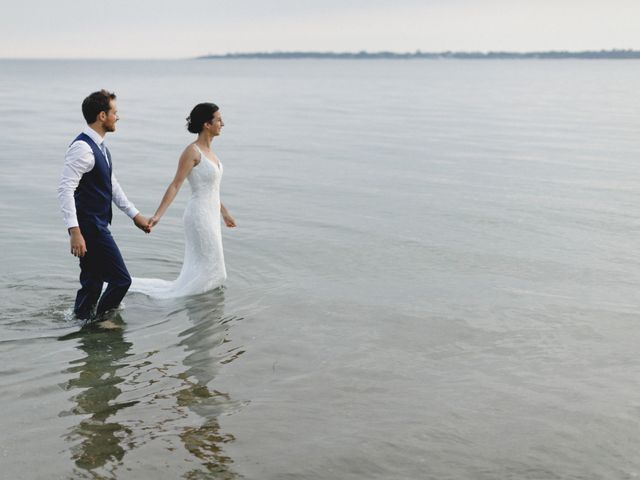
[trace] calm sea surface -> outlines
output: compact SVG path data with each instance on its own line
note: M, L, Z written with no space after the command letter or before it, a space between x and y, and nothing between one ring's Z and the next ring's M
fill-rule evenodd
M0 61L0 371L0 477L10 479L470 479L623 479L640 477L640 61L468 61L196 60L190 61ZM143 214L152 214L175 170L179 154L191 138L183 121L195 102L218 102L226 125L213 146L225 166L221 197L239 224L222 232L229 278L225 289L200 296L160 301L130 293L116 320L120 329L82 331L69 314L78 284L79 265L71 255L55 193L66 147L83 127L80 104L85 95L102 87L118 93L119 131L107 137L121 186ZM187 185L151 236L142 234L123 213L116 212L112 228L132 275L173 279L179 272L183 254L182 211L188 197Z

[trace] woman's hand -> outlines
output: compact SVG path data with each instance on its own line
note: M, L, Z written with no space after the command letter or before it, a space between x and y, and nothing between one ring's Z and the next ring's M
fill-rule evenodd
M148 228L150 229L152 228L159 222L160 218L159 216L154 215L148 219Z
M230 228L236 227L236 223L233 217L227 213L228 214L223 214L223 219L226 226Z
M223 218L225 225L230 228L236 227L236 223L234 219L229 213L229 212L226 208L222 202L220 204L220 212Z

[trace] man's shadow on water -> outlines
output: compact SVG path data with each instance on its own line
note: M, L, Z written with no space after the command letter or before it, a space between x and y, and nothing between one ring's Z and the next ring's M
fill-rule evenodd
M178 346L184 347L186 354L181 363L186 369L178 375L165 373L180 384L167 394L159 393L158 398L174 397L174 404L170 409L172 418L163 417L156 425L140 425L149 433L149 427L158 435L136 435L136 426L127 427L108 419L123 409L136 405L138 401L116 402L122 391L119 385L130 380L137 370L136 365L127 361L133 344L124 337L125 322L117 315L111 319L111 329L105 329L97 325L82 329L78 332L59 338L64 341L73 338L79 339L78 349L86 355L82 358L72 361L65 372L79 375L65 384L67 390L84 389L72 398L76 405L62 415L91 415L72 428L65 438L76 445L72 449L72 460L79 469L93 473L98 469L106 469L113 475L126 453L142 445L140 438L154 438L167 432L167 425L172 419L182 421L194 412L199 420L197 425L181 427L178 436L185 449L192 455L199 465L183 475L188 479L202 478L237 479L238 475L229 468L233 460L224 454L223 445L234 441L233 435L221 432L217 417L239 407L227 394L209 388L221 366L234 360L244 352L240 349L224 350L230 327L238 318L224 316L224 294L222 290L183 299L180 311L185 310L192 325L178 335ZM145 400L145 408L154 408L153 401ZM156 372L163 375L165 368L156 368ZM170 315L180 313L174 310Z

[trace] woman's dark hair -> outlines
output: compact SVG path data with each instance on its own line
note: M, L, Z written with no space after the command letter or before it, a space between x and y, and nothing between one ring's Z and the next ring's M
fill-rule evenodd
M212 103L200 103L193 108L187 120L187 130L191 133L197 134L202 131L204 123L209 122L213 119L215 112L219 110L218 106Z
M82 104L82 112L87 124L91 124L95 122L99 113L103 111L108 113L110 109L110 101L116 99L116 95L103 89L92 93L87 97L84 100Z

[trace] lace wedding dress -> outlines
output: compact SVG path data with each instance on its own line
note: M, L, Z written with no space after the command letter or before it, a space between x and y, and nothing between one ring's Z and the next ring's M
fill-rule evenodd
M184 259L181 271L177 279L173 281L145 278L133 278L129 291L143 293L153 297L175 297L199 294L221 286L227 278L224 260L221 234L220 185L223 167L219 160L216 164L205 156L196 145L200 155L200 162L193 167L187 178L192 193L184 212L183 218L185 241Z

